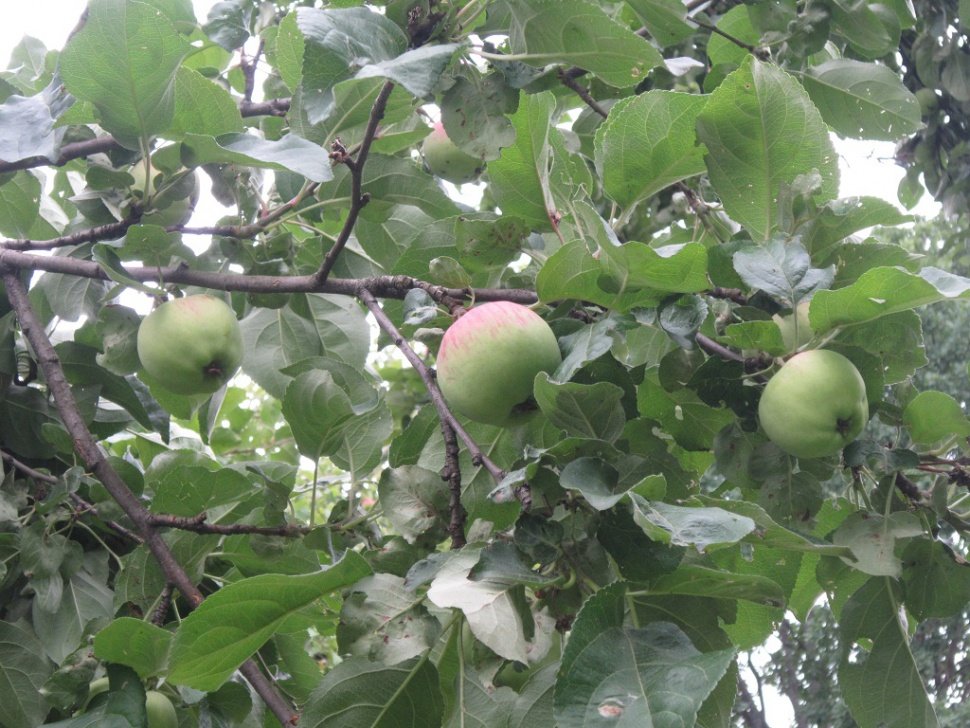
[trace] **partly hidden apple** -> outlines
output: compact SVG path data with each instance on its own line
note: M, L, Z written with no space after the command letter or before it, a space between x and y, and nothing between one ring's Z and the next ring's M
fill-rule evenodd
M180 394L211 394L223 386L240 367L243 357L243 343L239 323L232 309L222 300L206 293L171 300L158 307L143 320L137 333L137 352L142 365L151 377L167 390Z
M442 123L438 121L422 144L421 152L428 170L435 175L456 184L461 184L475 180L484 169L484 162L460 150L448 136Z
M528 412L533 392L533 382L538 372L553 372L562 360L556 337L546 322L529 308L512 302L490 302L473 307L450 326L444 335L437 359L438 383L447 402L453 410L477 422L502 426L513 424Z
M785 363L766 385L759 404L758 413L762 428L770 440L785 452L800 458L815 458L833 455L841 450L859 435L870 417L864 380L852 362L839 353L818 348L797 354Z

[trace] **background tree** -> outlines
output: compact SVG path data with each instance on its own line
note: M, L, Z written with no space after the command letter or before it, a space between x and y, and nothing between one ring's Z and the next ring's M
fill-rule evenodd
M962 271L929 266L889 235L859 239L862 230L909 221L893 205L872 197L838 199L838 166L830 134L916 145L963 117L957 105L938 115L919 86L959 88L960 18L905 4L590 2L586 0L391 0L368 3L218 2L201 23L186 0L93 0L64 49L50 51L26 38L0 79L0 263L7 304L0 328L0 368L8 379L0 412L0 726L144 726L147 688L169 699L180 725L431 726L729 725L738 690L738 654L763 643L790 613L803 621L823 595L838 626L836 677L851 718L863 728L940 726L927 686L938 696L948 672L922 673L910 645L910 628L963 614L970 598L964 546L968 419L951 393L913 386L928 358L918 308L970 296ZM457 417L441 395L432 369L444 329L470 305L503 300L534 307L555 333L563 363L534 377L531 395L498 426ZM843 452L796 459L768 440L758 425L758 401L765 384L799 348L842 354L863 378L870 424ZM240 322L244 374L213 394L168 392L138 360L137 328L152 305L203 292L222 298ZM217 333L199 324L153 345L214 376L225 361L201 356ZM960 145L938 146L948 182L940 187L925 156L914 152L904 200L921 180L953 210ZM229 211L214 227L189 224L202 179ZM939 84L925 77L912 47L951 49ZM478 175L475 205L440 181ZM426 144L432 119L439 119L454 149ZM486 384L471 370L467 387Z

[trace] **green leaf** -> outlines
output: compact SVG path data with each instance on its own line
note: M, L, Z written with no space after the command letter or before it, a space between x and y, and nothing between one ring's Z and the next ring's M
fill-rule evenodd
M504 77L499 73L484 75L474 73L458 77L441 99L441 119L448 137L463 151L471 156L487 161L496 159L500 156L501 148L511 146L515 140L515 131L507 115L514 112L518 104L519 94L504 83Z
M691 293L705 290L711 286L707 274L707 252L704 246L698 243L653 247L642 243L628 242L619 246L600 246L602 273L596 283L604 290L620 293L631 291L649 290L658 293Z
M354 76L359 69L368 65L394 59L406 51L408 44L407 37L399 27L384 16L367 8L348 8L318 9L301 7L296 10L296 23L304 39L302 78L300 88L301 99L311 124L318 124L329 115L333 104L332 88L338 82Z
M391 666L358 657L342 661L325 675L307 703L298 723L298 728L428 728L440 728L442 719L443 705L437 670L427 657L419 657Z
M362 366L370 346L370 338L365 318L360 308L352 299L346 297L311 294L300 300L292 299L288 305L279 309L256 308L240 322L247 354L243 370L273 396L281 399L291 378L280 371L299 361L313 357L326 356L354 366Z
M877 59L895 50L899 42L899 30L898 21L893 33L869 4L858 0L832 0L826 6L830 10L834 30L845 38L854 50L864 57Z
M332 438L339 433L342 425L355 415L354 408L348 396L327 371L308 371L299 375L287 385L282 404L282 411L290 425L301 453L312 460L318 460L323 453L333 448Z
M549 93L523 96L517 112L510 118L515 131L515 144L503 149L500 158L490 163L488 167L493 193L504 214L521 217L535 229L549 229L549 215L557 209L551 187L549 165L552 154L550 139L553 111L555 107L554 97Z
M798 243L775 239L766 245L742 248L733 255L735 269L744 282L753 290L761 290L793 306L803 299L809 297L816 291L830 286L834 277L834 266L825 269L813 268L807 251Z
M38 218L41 198L41 187L39 178L27 170L11 176L0 177L0 233L15 238L21 239L29 237L29 231Z
M459 673L455 685L449 687L455 691L456 698L453 712L444 724L445 728L491 728L495 726L506 726L511 711L517 695L510 687L495 687L490 680L486 681L475 669L466 665Z
M894 141L917 131L921 126L920 106L914 95L904 86L898 75L885 66L846 59L835 59L809 68L802 77L802 82L826 123L842 136L860 139Z
M42 696L40 690L52 672L52 666L44 653L44 649L28 624L22 621L15 623L0 621L0 725L4 728L19 728L39 725L50 710L47 702Z
M175 81L175 99L174 116L167 135L177 140L189 134L217 136L243 131L243 123L239 110L231 95L222 87L206 78L201 73L181 66L178 70Z
M895 551L898 540L923 534L923 527L918 517L911 513L901 511L892 513L887 517L877 513L861 512L850 515L833 534L832 541L837 545L851 549L853 560L845 559L855 569L874 576L898 577L901 573L901 562Z
M703 148L697 145L695 122L707 100L701 95L652 90L619 102L612 107L605 122L598 127L595 137L595 160L607 194L623 207L628 207L655 194L674 183L704 173Z
M362 556L348 550L337 564L317 573L295 576L270 574L244 579L226 586L208 598L183 620L176 634L171 653L169 681L211 692L221 686L237 668L278 631L292 631L292 626L303 622L300 613L328 594L352 584L370 573L370 568Z
M423 596L405 588L403 577L379 573L362 579L345 592L336 634L341 654L359 655L388 664L395 664L422 654L433 647L441 632L441 624L423 607Z
M606 461L599 458L581 457L567 463L560 475L560 483L564 488L580 492L589 504L597 510L607 510L621 500L623 496L632 486L620 484L619 474L615 468Z
M130 617L120 617L96 635L94 641L94 650L97 657L108 662L125 665L135 670L141 678L145 679L162 673L166 665L173 637L170 632L152 624Z
M874 197L848 197L830 201L823 206L817 215L809 219L799 231L802 243L818 263L827 262L837 248L837 244L853 234L877 225L892 226L910 221L911 217L900 212L896 206L885 200Z
M553 424L565 430L569 434L594 439L613 441L620 435L625 424L625 415L620 403L624 391L610 382L599 382L589 385L568 382L560 384L552 381L546 373L540 373L536 376L534 388L536 400L540 408Z
M722 65L728 67L741 65L750 55L747 49L734 42L734 38L755 47L761 43L760 33L753 27L751 17L747 6L742 4L731 8L718 19L716 27L728 35L730 39L715 33L711 33L707 46L707 54L712 66Z
M41 157L51 160L56 159L59 142L63 136L63 130L55 130L54 125L61 101L46 90L40 94L28 97L13 95L7 98L0 106L0 159L10 163L33 157Z
M627 88L640 83L651 69L663 63L660 53L645 40L612 19L598 5L582 0L509 0L512 19L510 30L510 42L513 53L527 56L520 59L540 66L555 62L580 66L610 85L619 88Z
M611 627L597 634L569 666L561 670L555 693L555 713L558 727L565 728L615 725L621 722L649 723L657 728L671 728L694 725L700 707L733 662L734 649L700 653L674 623L654 622L641 629Z
M886 384L893 384L906 381L918 369L927 365L928 361L925 350L920 317L915 311L904 311L885 316L865 324L849 328L839 335L838 343L858 347L880 358L882 363L883 375Z
M677 44L694 33L694 28L686 22L686 9L682 3L675 0L626 0L626 4L630 6L648 30L651 36L663 49ZM713 40L713 35L709 40Z
M415 97L422 100L430 96L438 84L443 73L451 62L452 57L461 46L457 44L440 44L421 47L409 50L394 58L365 65L356 73L356 78L385 78L399 85Z
M290 134L277 141L262 139L254 135L245 133L229 133L215 137L191 133L186 133L182 149L183 159L189 167L216 163L225 164L235 164L281 171L291 171L301 175L314 182L324 182L333 178L333 173L328 153L318 145L294 135Z
M709 546L734 543L742 539L755 529L755 522L746 516L736 514L718 507L688 507L672 505L658 501L649 501L632 492L630 498L634 508L633 515L636 522L652 540L677 546L693 546L702 551Z
M253 492L253 484L245 474L231 468L223 468L194 450L170 450L156 456L144 473L145 485L153 491L152 511L186 517L195 516L217 507L239 501Z
M242 46L250 36L248 28L250 9L246 0L223 0L214 4L209 11L206 22L202 28L208 37L228 51L234 51Z
M954 436L965 437L970 435L970 423L961 406L953 397L943 392L935 391L925 391L919 393L908 403L903 411L903 423L907 428L911 437L916 443L931 444Z
M773 607L783 607L785 603L785 594L780 585L768 577L756 574L742 574L696 565L681 565L674 573L663 575L650 581L649 590L650 594L673 594L749 601L758 604Z
M468 575L479 560L480 550L467 547L459 552L452 552L434 577L427 595L429 600L439 608L461 608L475 637L499 655L507 659L528 663L535 635L535 626L532 613L525 605L521 586L511 586L503 581L471 580Z
M124 145L137 150L140 142L166 130L173 119L176 70L191 48L176 30L170 19L146 3L123 0L91 0L88 6L88 17L80 31L73 35L60 57L60 69L65 85L76 98L94 104L100 115L101 125Z
M378 485L379 499L385 514L399 534L412 544L417 537L437 526L442 527L446 524L449 504L449 493L440 474L415 466L386 469L381 475Z
M724 427L735 421L735 416L730 410L711 407L703 402L695 393L685 387L670 393L651 378L646 378L638 388L637 400L640 413L645 417L654 419L661 423L681 446L690 450L708 450L712 447L715 435Z
M902 553L904 594L907 609L920 621L933 618L947 619L962 612L970 597L970 567L957 561L954 553L942 543L925 537L912 540Z
M706 162L711 182L729 215L745 227L756 240L769 240L778 223L778 202L782 184L792 184L797 176L817 170L822 178L821 200L834 198L838 182L837 158L825 124L802 86L784 71L773 64L762 63L750 56L722 82L710 97L698 117L697 137L707 146Z
M839 326L845 326L868 322L890 314L945 300L970 298L970 280L935 267L927 267L916 273L911 273L900 267L877 267L866 271L852 284L837 290L823 290L818 292L812 300L810 311L810 322L815 331L827 331Z
M939 723L920 676L909 646L906 628L900 621L898 587L888 578L872 578L852 595L843 608L839 625L842 644L842 655L838 671L838 678L844 699L860 728L939 728ZM867 649L862 645L870 641L872 646Z

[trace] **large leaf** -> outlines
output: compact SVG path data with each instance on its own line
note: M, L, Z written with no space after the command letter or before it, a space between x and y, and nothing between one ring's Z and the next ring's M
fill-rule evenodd
M611 108L607 120L597 128L595 139L595 160L606 190L610 197L622 206L628 206L653 195L668 186L704 171L703 149L696 143L695 122L706 101L699 95L653 90L619 102Z
M360 657L344 660L326 674L310 698L299 720L298 728L439 728L442 720L443 706L437 671L425 655L391 666Z
M121 617L99 632L94 641L94 651L99 658L108 662L125 665L132 668L144 679L161 673L165 666L173 637L170 632L147 622L129 617Z
M509 0L513 21L510 31L510 42L514 53L521 54L522 60L541 65L557 62L581 66L614 87L626 88L640 83L651 69L663 62L660 53L646 41L612 19L596 4L582 0Z
M735 652L729 649L700 653L674 623L654 622L641 629L611 627L603 630L585 644L582 652L561 672L556 686L555 703L557 725L563 728L601 726L605 727L627 722L664 728L694 725L700 707L733 662Z
M938 721L921 679L911 651L905 625L900 622L901 614L897 586L889 578L872 578L849 599L844 608L839 626L842 640L842 656L837 674L844 699L860 728L938 728Z
M802 77L802 82L826 123L842 136L861 139L895 141L918 130L921 125L920 107L915 97L903 84L898 75L885 66L848 59L835 59L810 68Z
M28 625L23 622L15 623L0 621L0 725L4 728L20 728L39 725L50 708L40 694L40 689L52 671L52 666L44 653L44 649Z
M91 0L85 25L71 38L60 57L61 72L65 85L75 97L93 104L98 110L102 126L126 146L139 150L139 142L166 130L173 119L176 70L191 47L177 31L169 18L146 3L123 0Z
M288 628L306 621L299 614L321 598L370 574L370 568L361 556L349 550L341 560L326 570L311 574L291 576L271 574L253 577L230 584L211 596L182 621L173 643L169 679L173 682L208 691L218 689L232 673L277 631L293 631Z
M802 86L797 81L775 65L759 62L749 55L745 62L719 85L698 117L698 137L707 147L706 161L711 182L730 216L745 227L757 241L771 238L779 219L778 202L782 184L792 184L797 176L817 170L822 178L821 200L834 198L838 182L837 158L826 125Z

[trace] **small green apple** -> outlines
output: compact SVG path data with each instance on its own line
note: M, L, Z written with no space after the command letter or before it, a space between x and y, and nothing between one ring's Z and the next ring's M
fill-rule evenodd
M179 723L176 711L172 703L167 696L157 691L150 690L146 692L146 702L147 728L178 728Z
M137 333L137 350L142 366L162 387L179 394L211 394L224 385L239 368L243 357L243 345L240 327L233 310L222 300L206 293L174 299L162 304L143 320Z
M484 167L484 162L460 150L449 138L441 122L437 122L422 144L421 152L429 171L435 175L456 184L461 184L475 180L481 173Z
M758 413L762 428L770 440L785 452L800 458L824 457L837 453L857 437L868 421L869 411L864 380L854 365L845 357L833 351L819 349L801 352L788 360L766 385L759 404Z
M477 422L498 425L513 424L532 395L534 378L540 372L552 372L562 361L556 337L546 322L529 308L512 302L492 302L473 307L448 328L442 340L437 359L438 383L447 402L455 411Z
M190 220L200 195L200 187L197 172L184 169L166 175L150 164L147 170L144 161L140 161L131 167L130 172L135 181L132 190L137 197L149 203L142 216L141 223L163 226L184 225Z

